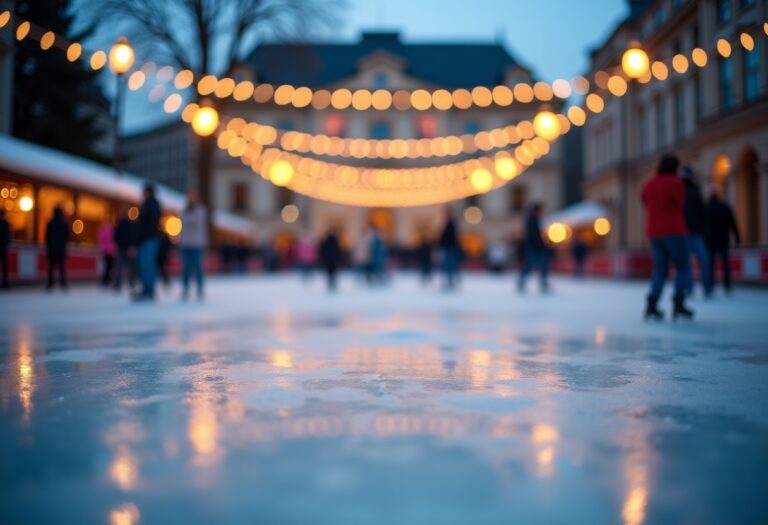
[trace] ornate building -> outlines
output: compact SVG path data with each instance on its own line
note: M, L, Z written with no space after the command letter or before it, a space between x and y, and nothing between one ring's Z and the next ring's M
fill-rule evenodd
M746 247L768 244L768 48L763 38L755 38L755 50L750 52L738 43L742 32L760 36L768 16L768 0L630 0L631 14L592 55L593 72L615 65L630 42L639 41L652 59L667 59L700 46L709 52L709 66L700 69L692 67L684 74L672 74L667 81L632 85L627 95L621 98L607 97L605 111L589 120L585 129L585 179L582 187L586 198L602 202L611 210L615 231L608 240L616 248L638 248L646 245L644 234L644 213L638 197L642 183L654 170L659 155L672 151L698 172L699 183L716 186L733 205ZM726 59L712 50L719 38L733 43L733 53Z

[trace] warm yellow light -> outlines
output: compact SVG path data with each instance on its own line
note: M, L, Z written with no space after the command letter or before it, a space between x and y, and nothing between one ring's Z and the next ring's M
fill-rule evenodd
M493 185L493 176L486 168L476 168L471 174L470 179L470 183L475 190L480 193L484 193L490 190Z
M133 221L137 219L139 215L139 208L134 206L129 209L128 214L129 219Z
M536 82L533 89L535 97L539 100L545 102L550 101L553 97L553 92L551 87L547 83L543 82Z
M93 70L99 70L105 66L107 61L107 54L103 51L100 50L93 53L90 60L90 65Z
M40 46L42 50L46 50L50 49L53 45L55 41L55 34L51 31L47 31L41 38L40 42Z
M696 66L701 67L705 67L708 61L708 57L706 51L700 48L695 48L692 53L692 60Z
M584 125L586 121L586 114L584 110L580 107L576 106L572 106L572 107L568 109L568 118L572 124L579 127Z
M655 61L652 65L651 70L652 73L655 78L661 81L667 80L669 73L668 67L662 62L660 61Z
M166 219L164 227L165 232L170 236L174 237L178 236L181 232L183 228L183 224L180 218L173 216L171 216Z
M557 97L563 99L567 99L571 95L572 91L571 84L567 80L563 79L556 79L552 84L553 93Z
M4 27L9 22L11 15L10 10L6 10L1 13L0 14L0 28Z
M453 103L454 106L459 109L469 109L472 105L472 95L468 90L464 89L457 89L452 93Z
M495 170L499 177L505 180L510 180L516 177L518 173L517 165L513 159L509 157L498 157L495 161Z
M567 239L568 233L568 228L563 224L557 222L550 225L547 230L547 236L553 243L557 244L561 243Z
M284 160L278 160L271 165L269 169L269 178L272 183L278 186L285 186L289 184L293 178L294 174L294 168L290 163Z
M82 220L78 219L77 219L73 221L72 226L72 231L77 235L81 234L84 230L84 224Z
M371 92L365 89L358 89L353 94L352 101L352 105L355 110L362 111L368 110L372 104L372 96Z
M184 109L182 113L182 120L187 123L191 123L197 110L200 108L196 103L192 103L187 105Z
M740 36L740 40L741 44L745 49L749 51L753 51L755 47L755 43L754 39L750 34L746 33L742 33Z
M373 107L377 110L382 111L386 110L390 108L392 104L392 96L390 92L384 89L380 89L375 91L372 95L372 103Z
M214 75L206 75L198 82L197 86L197 90L199 94L203 96L207 96L213 93L217 86L218 80Z
M178 72L174 80L174 85L176 88L181 90L190 87L194 81L194 73L190 70L183 70Z
M338 110L342 110L347 108L351 105L352 101L352 93L347 89L343 88L334 91L331 99L331 103L334 108Z
M590 86L589 80L582 76L576 76L572 81L573 91L581 95L585 95L589 92Z
M217 82L216 87L214 91L214 95L219 98L224 98L228 97L233 93L235 86L235 81L231 78L226 77L221 79Z
M127 39L122 36L110 50L109 55L109 61L110 69L116 74L121 75L125 73L133 66L135 59L135 54Z
M427 91L423 89L416 89L411 95L411 104L413 108L420 111L424 111L428 109L432 106L432 98L431 94Z
M192 121L192 127L196 134L204 137L212 135L217 130L219 123L219 115L215 108L209 106L205 106L197 109L194 114Z
M672 65L675 71L680 74L683 74L688 71L689 65L688 59L682 54L678 54L673 57Z
M493 96L491 90L484 86L478 86L472 89L472 99L474 104L479 107L486 107L490 106L493 102Z
M78 43L73 43L68 46L66 54L68 61L73 62L80 58L82 51L82 46Z
M535 116L533 124L535 133L543 139L551 141L557 138L560 134L560 124L556 115L550 111L541 111Z
M128 88L133 91L140 89L144 84L146 80L146 76L144 72L140 70L134 72L129 76L128 83Z
M717 49L721 56L725 58L731 57L732 49L731 44L725 39L720 38L717 43Z
M31 27L29 21L24 21L17 27L16 34L16 38L20 41L24 39L29 33Z
M617 75L613 75L608 81L608 89L611 94L615 96L620 97L626 94L628 87L626 80L622 77Z
M600 113L604 110L605 104L603 99L598 94L592 93L587 96L586 100L586 104L589 110L595 113Z
M601 217L594 220L594 230L597 235L604 236L608 234L611 230L611 223L607 218Z
M472 225L476 225L481 223L483 219L483 213L482 209L476 206L470 206L465 209L463 214L464 218L467 223Z
M501 85L494 87L492 92L493 100L495 104L499 106L504 107L511 105L514 99L512 89L506 86Z
M622 68L625 74L630 78L636 79L641 77L646 74L649 69L650 65L649 57L645 51L637 47L633 47L624 52L622 59Z
M285 223L290 224L295 223L298 219L300 215L300 210L296 205L290 204L283 207L281 211L281 218Z
M452 96L450 92L444 89L439 89L432 93L432 104L436 109L445 111L450 109L453 105L453 101Z
M293 94L291 98L291 103L294 107L299 108L303 108L308 106L311 104L313 95L312 90L305 86L303 86L296 89Z
M163 106L164 112L169 113L173 113L177 112L180 108L183 101L181 95L177 93L174 93L167 98L164 102Z
M34 206L34 202L32 198L28 196L23 196L19 201L19 207L21 211L26 212L31 211Z

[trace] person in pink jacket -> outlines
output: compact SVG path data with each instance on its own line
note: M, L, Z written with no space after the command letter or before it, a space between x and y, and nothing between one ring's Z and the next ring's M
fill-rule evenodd
M112 277L114 262L117 251L117 247L114 238L114 225L110 222L105 222L100 226L97 239L99 250L103 263L103 272L101 282L102 286L108 286L112 281Z

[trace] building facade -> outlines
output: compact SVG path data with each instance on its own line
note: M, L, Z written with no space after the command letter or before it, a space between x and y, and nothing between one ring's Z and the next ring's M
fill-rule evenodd
M0 134L10 134L12 129L13 81L13 55L15 47L12 31L0 31ZM6 0L0 0L0 13L9 10L13 13L13 2Z
M165 185L182 192L194 187L195 162L198 140L188 124L176 120L172 122L150 130L139 132L123 137L122 148L125 159L125 167L126 171Z
M648 246L644 234L644 213L639 198L642 183L654 172L659 156L671 151L695 169L702 187L716 187L734 208L745 246L768 245L768 48L762 26L768 18L768 0L630 0L630 15L592 56L592 73L617 65L631 41L638 41L653 60L666 60L681 52L689 57L693 48L700 47L708 52L709 64L704 68L690 67L683 75L672 72L666 81L653 80L646 84L633 83L624 98L606 96L605 110L589 119L584 131L585 174L582 188L586 198L602 202L610 210L615 228L608 241L613 248L633 249ZM713 51L718 39L730 40L734 49L729 58L723 58ZM755 49L750 52L739 44L742 31L755 36Z
M258 47L238 74L240 80L330 89L345 87L353 90L362 88L395 90L472 88L477 85L491 86L532 81L532 74L499 44L412 44L403 42L397 33L365 33L358 42L349 44L269 44ZM215 168L213 201L216 207L248 216L256 222L260 241L294 238L301 230L309 229L319 236L332 226L341 227L345 241L352 245L369 222L376 223L393 245L412 247L425 231L436 235L443 219L443 205L386 209L355 208L312 199L275 186L243 166L241 162L219 150ZM251 103L231 103L223 109L225 113L278 128L332 136L379 139L414 138L469 134L517 123L534 117L541 107L539 102L462 110L408 110L368 111L298 108L287 105ZM533 201L541 202L549 212L562 207L564 193L559 144L555 142L550 152L523 174L495 191L451 204L459 218L470 205L482 209L482 219L477 225L461 220L466 248L478 255L490 241L515 238L519 234L524 210ZM360 161L358 165L394 168L450 162L452 158L412 160ZM299 208L299 219L288 224L281 213L289 204ZM354 159L330 159L334 162L354 164Z

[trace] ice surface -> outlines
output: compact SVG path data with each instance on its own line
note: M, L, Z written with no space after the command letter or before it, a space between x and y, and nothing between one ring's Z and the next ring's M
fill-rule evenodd
M367 291L347 276L338 295L328 295L319 279L306 286L294 276L211 279L205 303L177 301L178 290L167 291L157 304L130 305L125 297L88 287L51 295L28 289L0 296L0 523L364 524L663 523L766 523L768 512L768 291L739 289L734 296L692 301L698 317L692 324L647 324L641 320L645 283L556 280L552 295L515 294L511 277L468 276L456 295L421 286L407 274L386 289Z

